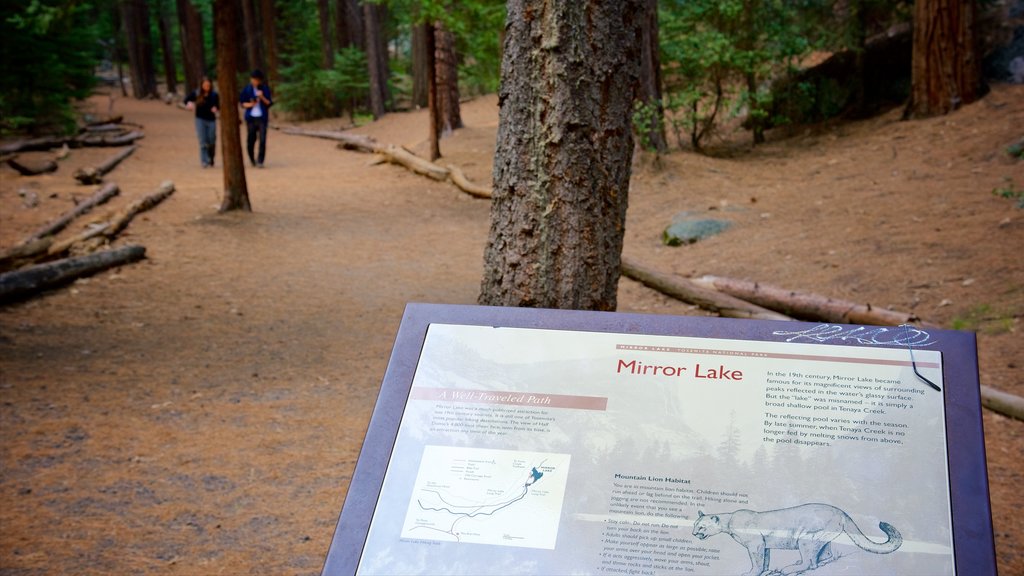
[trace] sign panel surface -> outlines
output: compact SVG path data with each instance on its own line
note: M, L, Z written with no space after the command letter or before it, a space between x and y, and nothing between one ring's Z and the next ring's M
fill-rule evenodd
M784 338L774 341L500 326L435 323L428 324L389 454L364 541L346 543L358 550L356 573L368 575L429 574L757 574L778 571L788 574L952 574L956 572L944 395L923 380L943 387L943 355L915 330L913 347L839 346L819 337Z

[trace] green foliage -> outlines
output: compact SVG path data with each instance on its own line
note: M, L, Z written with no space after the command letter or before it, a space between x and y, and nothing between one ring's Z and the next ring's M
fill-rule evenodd
M664 118L658 102L645 103L638 100L635 104L632 120L635 132L638 136L642 149L649 151L657 151L657 147L651 138L651 134L660 132L663 128Z
M1016 188L1015 184L1012 178L1006 177L1004 181L1003 185L994 189L992 193L997 196L1008 199L1012 199L1016 200L1016 207L1019 209L1024 209L1024 189L1020 188Z
M984 333L991 335L996 335L1008 332L1013 329L1013 321L1015 314L1011 311L997 311L991 305L983 303L973 306L964 313L953 318L951 322L952 329Z
M347 47L336 53L334 69L326 70L320 67L319 52L312 58L299 58L291 65L282 70L282 82L278 88L278 96L282 109L291 113L298 119L305 120L334 116L342 109L354 114L358 102L367 94L369 85L366 57L364 52L355 47Z
M75 126L73 100L86 97L94 83L93 71L100 58L95 14L91 4L56 0L0 0L0 60L3 64L3 72L0 76L0 132L70 130Z
M859 49L869 23L883 26L906 11L907 1L853 0L845 4L847 13L841 14L832 0L662 0L659 4L659 33L665 92L664 96L670 124L681 146L686 138L695 149L700 149L725 121L739 116L745 119L744 126L754 132L756 141L767 127L787 123L793 118L805 118L812 109L818 114L835 115L845 107L851 94L850 88L834 82L817 85L795 82L789 84L785 95L786 109L777 109L775 102L776 80L793 73L814 50Z

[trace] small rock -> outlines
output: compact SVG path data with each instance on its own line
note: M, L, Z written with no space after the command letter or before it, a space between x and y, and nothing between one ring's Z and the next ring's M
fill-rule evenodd
M945 307L950 305L953 303L952 300L948 299L945 299L941 300L937 307Z
M968 278L962 281L962 286L968 286L972 285L975 281L976 280L972 278Z

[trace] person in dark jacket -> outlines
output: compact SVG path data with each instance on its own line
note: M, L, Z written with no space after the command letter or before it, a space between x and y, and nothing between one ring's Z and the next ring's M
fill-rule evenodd
M213 166L214 162L216 145L216 121L219 110L219 94L213 90L212 82L208 77L203 77L199 88L187 95L184 102L188 108L195 110L195 126L199 142L201 163L204 168Z
M247 126L247 150L250 161L253 166L262 168L264 163L266 148L267 131L269 122L269 109L273 104L271 89L264 81L264 74L258 69L250 73L250 83L241 91L240 102L245 110L245 119ZM258 157L254 154L257 137L259 141L259 148Z

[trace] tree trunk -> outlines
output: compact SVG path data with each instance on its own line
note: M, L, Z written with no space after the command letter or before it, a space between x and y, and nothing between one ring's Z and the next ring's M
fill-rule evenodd
M439 131L443 134L450 134L453 130L463 127L461 117L457 62L454 34L445 28L441 22L436 22L434 28L435 50L434 70L436 75Z
M122 18L126 37L133 96L139 99L158 96L155 77L152 41L150 31L148 6L145 0L121 0Z
M976 3L972 0L917 0L914 5L913 45L911 95L905 116L918 118L945 114L978 99L983 92L976 26Z
M189 0L176 0L178 16L182 57L185 79L185 93L187 94L200 87L201 80L205 72L205 55L202 20L198 11Z
M167 92L172 94L177 92L177 72L173 52L171 35L164 3L160 2L158 6L159 13L157 18L158 30L160 38L166 88Z
M319 19L319 26L321 45L321 67L326 70L332 69L334 65L334 48L331 35L331 20L329 0L317 0L317 7Z
M645 146L653 149L660 153L667 153L668 147L664 127L664 110L662 101L659 44L659 36L657 0L646 0L642 28L640 78L638 99L644 106L644 133L640 135Z
M223 104L220 110L220 121L224 190L220 212L236 210L252 211L247 190L239 128L240 122L237 101L239 91L236 85L237 58L235 48L237 44L237 31L236 24L238 17L235 0L215 0L216 27L217 31L218 83Z
M274 4L274 0L261 0L261 11L263 39L265 45L267 73L269 79L272 86L277 86L280 80L278 50L277 50L276 27L277 12Z
M369 76L370 107L375 120L386 114L387 91L387 83L388 79L386 69L380 66L381 30L379 15L379 5L367 3L363 5L363 12L365 28L365 42Z
M584 4L570 0L511 0L508 5L507 33L503 54L499 125L494 163L494 183L489 240L485 252L485 268L479 300L481 304L572 309L615 310L633 147L631 116L639 73L641 29L644 0L595 0Z
M113 183L108 183L103 186L94 194L55 220L45 225L30 236L25 242L37 240L56 234L68 226L72 221L80 216L89 212L93 208L106 202L115 196L119 194L119 187Z
M412 27L411 52L413 85L412 90L412 107L417 108L424 108L428 106L428 88L429 60L427 56L427 34L428 24L420 23Z
M248 68L250 70L264 67L260 41L261 37L258 22L256 7L253 0L241 0Z
M335 23L338 46L342 47L355 46L365 51L365 38L363 18L363 8L359 7L358 0L336 0L336 19Z
M428 73L428 136L430 161L434 161L441 156L439 145L440 133L440 121L437 77L436 70L437 66L436 59L437 52L436 48L437 28L433 23L428 23L425 31L426 53L428 70L436 73Z

